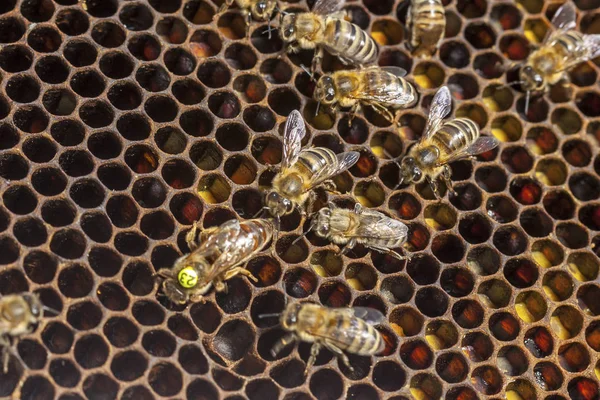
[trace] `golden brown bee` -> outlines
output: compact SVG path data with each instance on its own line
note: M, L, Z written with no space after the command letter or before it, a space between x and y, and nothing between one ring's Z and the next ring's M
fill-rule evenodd
M458 118L445 122L441 120L451 112L451 93L445 85L437 92L432 101L428 119L421 140L411 148L407 156L402 159L401 166L401 183L408 182L420 183L427 178L435 195L439 197L439 189L437 183L437 177L442 177L448 189L452 191L452 185L450 180L451 172L448 163L491 150L498 145L498 141L492 137L480 137L478 125L470 119L464 118Z
M310 211L314 197L314 189L321 187L331 191L335 191L335 184L330 179L336 175L348 169L358 161L359 153L355 151L346 152L338 155L328 148L316 147L301 150L301 141L306 134L305 123L299 111L295 110L290 113L286 123L284 131L283 155L280 172L273 178L271 191L266 195L266 207L273 216L277 219L282 216L292 213L296 206L303 206L309 200L309 207L305 207Z
M234 1L246 16L246 23L247 33L250 26L251 20L253 18L257 21L269 21L274 11L277 7L277 0L225 0L225 1L215 16L215 18L227 11L227 9L233 5ZM270 28L269 33L270 35Z
M290 332L274 345L271 352L274 357L286 346L298 340L312 343L311 354L306 366L305 373L313 366L320 349L324 347L339 357L350 370L354 370L344 352L360 355L374 355L380 352L386 347L381 335L373 326L381 323L385 318L383 314L376 309L363 307L343 308L328 308L320 305L308 303L294 303L288 305L280 317L280 322L283 328Z
M317 49L313 62L313 72L322 58L324 49L341 60L345 65L367 65L376 62L378 55L378 49L374 40L358 26L345 20L346 13L340 10L344 4L344 0L317 0L311 12L295 14L283 13L280 28L282 38L287 46L287 51L293 53L303 49Z
M411 39L407 42L414 56L428 58L434 55L439 44L444 37L446 22L444 8L441 0L410 0L411 3L408 10L406 23Z
M244 221L230 220L218 227L209 228L201 234L199 239L202 243L198 245L196 225L186 236L186 240L192 252L178 259L170 270L162 270L158 272L158 276L163 278L162 287L164 293L168 299L177 304L185 304L189 301L199 302L213 285L217 291L226 291L226 281L239 274L244 275L257 282L255 277L241 265L263 249L271 240L273 233L273 226L270 221L262 219L253 219Z
M356 203L354 210L350 210L337 207L334 203L329 203L327 207L320 209L313 221L310 228L319 236L327 239L339 245L345 245L342 255L359 243L360 244L377 251L391 255L399 259L406 259L392 249L401 247L407 241L408 228L404 223L388 217L379 212L363 208L360 204Z
M395 109L412 107L418 101L418 95L414 87L402 77L406 75L406 71L398 67L376 67L347 71L339 71L322 76L317 83L313 97L320 103L337 110L337 107L352 107L351 114L353 116L358 111L362 104L369 105L379 112L391 122L394 122L394 117L388 109Z
M568 79L566 72L581 63L594 58L600 55L600 34L587 35L574 30L576 23L576 12L572 2L567 2L558 9L552 20L555 30L546 37L541 46L530 55L525 65L520 68L519 73L520 84L527 93L525 114L528 108L530 93L542 93L546 91L549 85L554 85L560 81Z
M0 298L0 345L3 349L0 351L4 373L8 372L8 366L11 342L14 339L32 332L41 318L42 311L44 307L37 296L32 294L25 293L16 295L7 295Z

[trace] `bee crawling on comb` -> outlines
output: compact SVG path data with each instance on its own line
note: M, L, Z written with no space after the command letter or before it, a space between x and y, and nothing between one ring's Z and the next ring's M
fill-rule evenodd
M373 326L385 321L385 316L376 309L364 307L340 308L330 308L310 303L290 303L280 316L280 324L288 333L272 347L271 353L274 357L290 344L297 341L302 341L313 343L310 355L305 368L305 375L312 368L320 351L324 347L336 355L349 370L354 370L345 352L353 354L370 356L382 352L386 345L381 335Z
M227 291L226 281L239 274L244 275L256 282L257 278L249 271L241 266L256 254L263 250L272 239L274 227L271 221L266 219L253 219L244 221L230 220L217 227L206 229L197 240L197 227L192 228L185 237L191 252L177 260L172 268L160 270L156 275L163 280L161 285L165 296L174 303L179 304L202 301L204 295L214 286L216 291Z

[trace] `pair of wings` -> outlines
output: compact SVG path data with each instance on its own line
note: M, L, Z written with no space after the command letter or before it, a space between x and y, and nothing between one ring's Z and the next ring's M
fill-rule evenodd
M334 319L352 317L358 318L370 325L377 325L381 323L385 320L385 316L379 311L373 308L367 307L353 307L347 308L327 309L328 319ZM325 339L341 347L351 344L357 336L366 334L367 332L362 330L353 324L351 324L348 328L341 332L337 332L338 336L334 338L328 335L324 335L322 331L312 332L308 332L313 336Z
M576 28L576 10L574 6L571 2L568 1L558 9L553 17L551 22L555 29L547 34L547 35L543 42L545 44L552 43L557 37L566 32ZM567 70L579 63L592 59L600 55L600 34L591 34L589 35L584 35L581 52L582 56L580 57L574 57L567 61L563 69Z
M400 90L401 85L373 85L368 93L364 91L354 98L361 100L374 101L378 103L394 104L395 105L401 106L411 102L414 100L412 93ZM380 74L382 71L391 74L398 78L404 77L407 73L407 71L397 66L388 66L386 67L372 66L357 71L357 73L364 74L376 73Z
M421 143L431 138L436 131L440 128L443 123L443 118L447 116L451 111L452 101L450 92L446 85L438 90L431 103L428 119L421 139ZM493 137L479 137L472 145L450 155L444 159L438 160L438 165L445 164L465 157L478 155L494 148L499 144L498 140Z
M281 168L282 172L293 166L298 160L302 147L301 142L306 133L304 121L299 111L295 110L290 113L285 126L284 133L283 154ZM360 154L355 151L340 153L336 156L337 162L333 163L329 163L316 173L310 177L310 181L306 183L307 191L315 187L336 175L348 169L358 161Z
M216 251L220 252L219 256L210 266L208 271L204 271L207 281L211 281L219 275L231 268L236 266L245 260L250 254L251 241L247 240L242 241L238 240L242 234L247 234L242 228L238 220L235 219L224 222L221 226L208 230L200 246L189 255L193 260L193 256L203 256L212 254Z
M403 223L392 218L390 218L379 212L368 209L363 209L360 213L360 225L357 230L358 236L365 237L387 239L395 239L401 237L406 237L408 234L408 227Z

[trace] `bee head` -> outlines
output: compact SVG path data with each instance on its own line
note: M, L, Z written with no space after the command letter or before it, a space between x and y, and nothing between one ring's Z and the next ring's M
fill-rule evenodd
M330 229L330 224L331 210L326 207L319 210L316 220L314 224L314 230L317 235L321 237L325 238L329 235Z
M543 90L545 86L545 82L543 77L530 66L525 66L520 69L519 73L519 77L522 86L524 90L529 91L539 91Z
M282 14L280 25L280 30L282 35L282 39L287 43L296 41L296 14Z
M266 206L271 214L274 216L281 216L289 214L293 211L294 207L293 203L288 199L282 196L278 192L272 191L266 195Z
M163 292L167 297L171 301L176 304L185 305L188 301L188 295L184 288L181 287L176 280L170 279L165 279L162 283Z
M276 6L276 2L271 0L261 0L254 4L251 10L253 18L259 21L264 21L269 19L273 12Z
M35 317L39 317L41 316L42 308L43 308L41 303L37 295L31 294L25 294L24 293L23 298L27 303L30 309L31 314Z
M315 99L325 104L331 104L335 103L336 99L336 92L334 82L330 75L323 75L319 80L316 86L314 94Z
M405 157L401 163L401 172L402 182L408 182L419 183L423 181L425 177L420 168L416 164L414 157Z
M288 306L284 311L280 319L282 327L287 330L294 330L298 321L298 316L303 304L298 303L293 303Z

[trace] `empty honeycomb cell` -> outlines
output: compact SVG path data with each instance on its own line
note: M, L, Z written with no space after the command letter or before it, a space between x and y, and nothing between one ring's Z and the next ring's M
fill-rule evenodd
M84 381L82 387L87 398L92 399L112 398L116 397L119 387L117 383L111 378L101 373L96 373L88 376Z
M70 8L66 9L63 9L56 14L55 22L59 29L65 34L69 36L76 36L84 34L90 27L89 20L85 13L78 9L74 8Z
M521 226L529 236L536 237L545 237L551 233L553 229L553 224L551 218L544 212L535 208L528 208L520 215L520 224Z
M69 351L74 340L74 335L72 330L65 325L59 322L49 322L44 328L41 333L41 337L46 347L51 353L58 354L64 354Z
M11 125L7 124L0 124L0 150L6 150L11 148L17 145L20 139L20 136L16 129ZM2 105L2 99L0 99L0 116L2 112Z
M574 102L583 114L589 117L596 117L600 116L600 96L593 92L584 92L578 94Z
M123 190L127 188L131 180L131 172L124 166L120 164L114 163L110 163L99 166L97 173L98 177L103 184L110 190Z
M125 30L119 25L113 22L109 21L104 21L97 24L92 28L91 35L92 39L101 46L107 48L115 48L121 46L125 42L126 34Z
M440 60L449 67L458 69L463 68L467 66L471 56L469 51L465 45L462 42L454 41L445 42L440 48L439 53Z
M518 211L517 205L509 198L501 195L490 197L486 203L487 215L492 218L496 221L500 223L506 223L514 221L516 219Z
M114 133L110 131L103 131L92 134L88 139L88 148L94 156L100 159L109 159L118 157L122 150L122 144L118 136Z
M117 250L121 253L125 255L134 256L138 256L146 252L148 248L148 239L136 232L132 231L127 231L125 232L120 232L115 236L114 241L115 246Z
M119 19L126 28L131 31L147 31L153 24L153 15L149 8L145 4L139 3L132 3L134 4L129 4L122 8L119 14Z
M58 359L55 359L50 362L49 369L50 374L53 378L54 382L60 386L70 388L75 387L81 379L81 374L76 366L69 359L62 358Z
M165 185L159 180L152 177L138 179L134 184L132 190L132 194L137 203L142 207L147 208L155 208L164 203L167 195Z
M43 222L36 218L32 217L27 217L17 221L13 227L13 233L15 238L22 244L29 247L36 247L42 245L47 241L48 235L47 230Z
M114 119L114 110L106 102L99 100L89 100L82 105L79 109L79 116L85 124L92 128L101 128L110 125Z
M45 222L55 227L60 227L69 225L75 220L77 211L74 205L69 201L65 199L57 199L55 200L49 200L42 205L41 214Z
M14 214L23 215L30 214L37 206L38 202L34 193L27 186L21 185L14 185L6 189L3 195L3 202L5 207Z
M22 103L27 103L35 101L39 97L40 91L40 86L36 79L29 75L16 75L8 80L5 87L6 93L12 100Z
M245 45L239 44L234 44L230 46L225 50L224 58L227 62L233 69L240 70L247 70L251 69L256 65L257 61L257 57L253 50L249 47Z
M173 220L168 214L161 210L144 215L140 222L140 228L143 233L151 239L158 240L163 240L171 236L175 229Z
M33 370L37 370L42 369L46 365L47 359L48 354L46 348L42 344L37 341L29 339L21 339L17 344L16 348L22 361L29 369Z
M289 64L283 60L279 59L267 59L261 64L260 68L260 72L264 79L273 84L283 84L288 82L291 80L293 72Z
M596 316L600 315L600 308L598 302L596 301L599 297L600 293L600 288L592 284L588 284L579 288L577 292L577 299L580 307L583 312L591 316Z
M441 276L440 283L445 292L454 297L463 297L471 293L474 287L474 278L467 269L453 268L451 269L444 270Z
M570 164L576 167L582 167L587 165L590 163L592 156L591 150L589 146L586 142L578 140L572 140L564 144L562 148L564 159Z
M19 18L11 17L5 17L0 19L0 43L12 43L17 41L23 36L25 32L25 28L24 21Z
M146 64L148 65L143 65L136 71L136 81L146 90L150 92L158 92L166 90L169 86L171 81L168 72L163 67L158 64Z
M36 106L22 106L14 113L13 120L16 126L21 130L28 133L39 133L43 131L47 128L49 121L48 115L40 108Z
M597 74L595 70L591 67L589 63L581 63L569 72L569 76L572 83L580 87L584 87L588 86L593 85L597 78Z
M92 369L104 365L108 357L109 350L108 346L101 336L96 334L89 334L79 338L75 344L74 351L75 358L78 364L85 369ZM128 324L124 324L120 329L126 328ZM111 324L111 320L107 324Z
M188 35L188 29L185 23L178 18L174 17L165 17L158 21L156 25L156 33L162 38L164 42L174 44L182 44L186 39Z
M0 237L0 249L2 250L2 254L0 256L0 264L5 265L10 264L16 261L19 257L19 250L20 252L19 246L16 241L9 237Z
M587 231L580 226L573 223L565 222L566 223L561 223L556 226L556 235L561 243L568 248L573 249L579 249L587 246L589 241L589 237Z
M143 375L148 366L147 359L140 352L133 350L129 350L116 354L113 358L111 365L111 370L116 378L121 381L129 382L135 380Z
M50 381L48 381L45 377L38 375L32 375L27 378L22 385L20 389L21 394L21 398L34 398L42 400L46 400L53 399L55 395L55 388Z
M127 265L123 273L123 283L126 289L127 289L133 294L137 296L143 296L149 294L154 287L154 281L152 277L152 269L146 262L138 261L133 261Z
M127 309L129 305L129 299L124 289L119 285L115 283L107 282L99 286L96 292L98 298L103 305L108 309L114 311L123 311Z
M0 7L0 14L8 13L10 11L16 7L17 0L8 0L7 1L3 3Z
M100 71L106 76L113 79L120 79L128 77L134 71L134 64L130 57L118 51L104 53L99 62Z
M173 121L176 117L178 113L178 108L176 102L169 97L157 95L149 98L146 101L144 105L144 109L148 116L155 122L159 123L164 122L168 122Z

